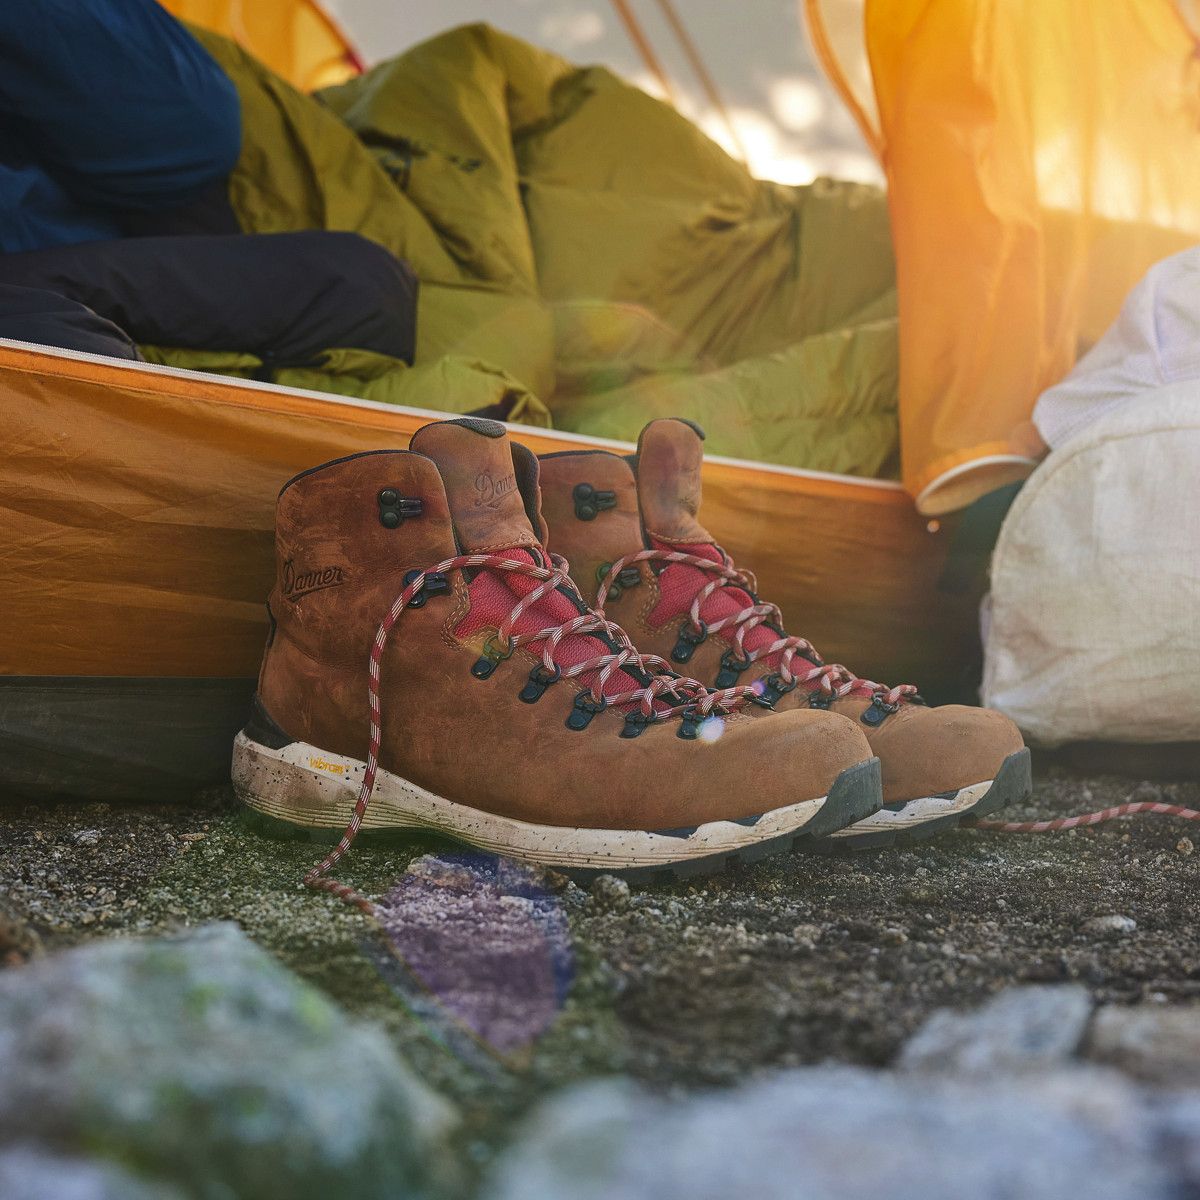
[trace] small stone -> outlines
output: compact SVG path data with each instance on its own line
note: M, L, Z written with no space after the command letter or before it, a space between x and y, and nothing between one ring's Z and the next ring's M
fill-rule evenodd
M1183 856L1189 856L1193 854L1195 850L1195 846L1191 839L1185 836L1178 841L1175 848L1178 853Z
M808 923L802 923L796 925L791 932L791 937L798 942L814 946L821 938L823 931L820 926Z
M1150 782L1146 781L1138 784L1126 798L1127 802L1138 802L1161 803L1164 798L1162 788Z
M626 910L630 903L630 890L628 882L609 874L601 874L594 879L589 889L591 907L598 912L620 912Z
M1081 927L1081 932L1095 936L1116 937L1128 935L1137 929L1137 922L1132 918L1117 914L1108 914L1091 918L1083 923Z
M902 945L908 942L908 936L903 930L896 928L889 928L883 930L879 937L879 941L881 945L894 947Z

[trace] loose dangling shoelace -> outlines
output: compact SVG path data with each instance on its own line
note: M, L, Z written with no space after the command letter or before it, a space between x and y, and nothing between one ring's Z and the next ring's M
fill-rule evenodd
M557 678L571 679L589 672L597 672L588 693L598 706L636 705L646 721L660 722L688 713L702 719L736 710L757 698L753 687L739 686L713 691L695 680L679 677L662 657L640 654L621 628L591 609L562 624L527 633L514 633L512 629L523 613L556 588L564 587L583 600L569 576L566 560L551 554L552 569L487 553L452 557L411 577L378 628L369 657L368 678L370 737L366 768L353 813L337 847L302 878L305 886L330 892L373 916L376 906L347 885L326 877L329 870L346 854L357 835L373 794L381 739L381 720L379 694L381 658L390 632L405 609L424 586L428 576L460 569L482 568L525 575L541 582L519 601L497 629L498 658L506 658L518 647L542 642L542 665ZM607 634L619 648L570 667L559 667L553 655L563 638L573 634ZM631 668L649 676L649 684L611 695L604 695L603 688L614 672Z
M648 549L627 555L612 564L600 587L594 608L603 614L608 591L622 569L639 562L656 561L685 564L699 568L715 576L693 598L689 613L693 629L706 629L709 634L731 628L733 643L746 665L779 653L779 673L785 685L812 685L831 701L853 694L879 699L883 704L896 705L903 699L918 696L917 688L909 683L892 687L858 677L841 664L814 665L806 655L821 658L809 641L784 634L769 644L747 652L743 639L751 630L768 624L782 630L782 614L777 605L756 601L725 618L709 622L702 619L701 610L708 598L723 587L734 586L757 597L757 582L751 572L737 569L722 550L722 562L679 551ZM803 666L792 668L798 656Z
M984 830L1013 833L1035 833L1052 832L1094 825L1128 815L1140 813L1148 813L1178 817L1189 821L1200 821L1200 811L1180 806L1152 801L1135 801L1085 814L1043 821L1009 822L972 817L963 823Z

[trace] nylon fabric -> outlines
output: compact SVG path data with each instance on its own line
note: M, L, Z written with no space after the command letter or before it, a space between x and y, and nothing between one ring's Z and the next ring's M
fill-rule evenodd
M256 0L252 5L240 0L160 0L164 8L182 20L196 23L239 41L271 69L303 91L339 83L360 73L363 64L346 35L317 0Z
M557 426L581 433L633 440L649 415L680 413L706 422L711 453L872 476L895 466L897 373L894 276L885 196L876 188L824 180L802 188L757 181L678 113L600 68L582 68L480 24L450 31L314 99L301 95L233 44L209 32L196 33L238 86L244 114L242 157L231 178L230 196L244 229L255 232L317 228L354 230L411 262L419 279L416 362L419 367L450 355L506 374L533 396ZM316 370L303 386L343 390L354 382ZM390 401L393 389L379 381L358 393ZM173 350L170 361L186 366L200 361ZM453 403L431 392L424 407Z
M514 573L498 574L485 569L470 582L471 611L454 632L457 637L466 639L486 628L495 627L511 612L520 599L530 594L538 584L537 580ZM551 591L522 613L512 628L518 633L531 633L560 626L581 615L573 603L556 591ZM591 635L572 634L562 638L553 651L553 659L563 667L575 666L613 651L599 638ZM615 670L600 689L605 696L612 696L641 687L642 683L624 670ZM518 549L505 552L506 557L544 567L541 556ZM590 689L600 673L596 670L579 675L578 680ZM660 701L654 701L655 712L665 712L668 706ZM634 711L636 702L620 705L621 711ZM533 644L531 651L540 652L541 644Z
M1200 136L1197 41L1173 0L1131 0L1115 3L1058 0L860 0L858 22L847 18L848 0L808 0L809 12L833 9L839 30L859 29L872 70L881 159L887 173L897 266L900 322L900 417L904 483L924 513L935 515L964 507L982 494L1028 474L1045 449L1029 418L1038 395L1061 378L1113 320L1127 292L1151 264L1193 243L1200 234ZM853 98L857 91L852 53L842 90ZM859 106L871 126L876 115Z
M807 640L793 638L791 646L783 646L758 660L782 672L786 678L789 671L807 692L822 690L839 694L867 696L881 692L889 703L898 703L917 695L914 685L892 686L861 678L839 664L815 665L811 658L820 661L817 651ZM750 593L735 584L724 582L698 603L700 619L710 630L735 645L739 629L743 631L741 644L744 654L752 654L787 638L787 633L777 633L766 624L762 616L753 624L748 622L717 628L718 624L758 606ZM689 614L704 588L718 578L697 565L667 561L660 577L660 595L666 598L654 608L656 626L685 613ZM733 569L716 545L697 545L667 544L652 538L649 553L656 551L677 554L688 554ZM636 556L619 559L611 571ZM784 664L789 658L789 651L793 654L785 671ZM776 615L776 628L783 630Z
M657 579L661 598L654 612L656 623L672 619L689 612L694 597L712 578L700 568L683 563L668 563ZM707 623L713 623L736 615L754 602L752 597L743 589L728 585L717 590L704 601L700 609L701 618ZM667 544L651 538L652 549L675 550L719 563L724 561L720 550L713 544ZM743 646L750 651L762 648L777 640L778 635L760 624L748 631L743 638ZM732 642L735 630L722 628L718 633ZM777 665L777 654L771 664Z
M239 154L239 110L236 90L214 60L181 25L152 0L4 0L0 13L0 251L13 252L122 236L121 210L169 210L194 202L231 170Z
M1150 389L1112 408L1099 404L1100 415L1051 454L1018 495L1003 524L992 560L990 596L984 610L986 632L982 700L1012 718L1032 742L1051 747L1070 742L1183 743L1200 741L1200 714L1195 699L1200 660L1200 510L1195 501L1195 465L1200 459L1200 380L1185 380ZM1102 385L1092 397L1104 400Z

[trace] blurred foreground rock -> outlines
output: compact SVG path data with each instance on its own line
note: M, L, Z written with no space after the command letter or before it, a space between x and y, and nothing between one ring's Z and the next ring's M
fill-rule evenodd
M1103 1119L1077 1111L1088 1098L1070 1081L1057 1081L1049 1096L1018 1082L991 1089L852 1068L831 1067L793 1070L737 1090L672 1104L621 1083L595 1083L572 1089L539 1109L524 1139L503 1157L486 1200L609 1200L714 1200L746 1196L765 1200L985 1200L1001 1196L1033 1200L1166 1200L1171 1194L1169 1176L1154 1158L1151 1126L1137 1108L1135 1095L1117 1081L1088 1079L1087 1090L1109 1089Z
M182 1200L184 1194L167 1185L142 1183L114 1165L56 1155L26 1147L0 1150L0 1197L4 1200Z
M537 1108L516 1143L501 1157L483 1194L484 1200L610 1200L727 1200L747 1196L766 1200L948 1200L1174 1200L1200 1192L1200 1008L1105 1008L1093 1019L1091 999L1082 987L1012 988L972 1013L936 1012L901 1052L899 1072L828 1066L791 1070L727 1091L669 1101L627 1081L590 1083L562 1092ZM1145 1082L1173 1085L1171 1091L1144 1087ZM1081 1060L1081 1052L1110 1065Z
M218 924L171 939L115 939L72 950L0 975L0 1141L41 1144L69 1152L82 1148L117 1160L139 1173L174 1183L188 1196L292 1200L368 1200L422 1195L446 1159L440 1143L451 1122L447 1106L410 1075L381 1029L351 1020L323 995L286 970L231 924Z

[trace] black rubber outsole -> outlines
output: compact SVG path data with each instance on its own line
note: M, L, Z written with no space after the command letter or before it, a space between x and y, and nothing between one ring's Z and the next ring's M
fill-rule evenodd
M847 852L914 843L954 829L964 821L985 816L1017 800L1028 798L1032 793L1031 752L1027 747L1007 757L987 792L969 809L932 820L908 830L880 830L822 842L811 849L820 853Z
M587 867L553 866L548 868L578 883L587 883L601 875L613 875L633 884L696 878L719 873L732 863L750 863L793 850L811 850L822 844L821 839L876 812L881 804L881 770L879 758L871 758L840 772L818 814L802 829L745 846L741 849L678 862L641 867ZM340 828L298 825L242 805L241 819L249 829L273 838L330 845L339 842L343 832ZM385 830L360 830L356 840L365 846L393 844L426 836L457 846L480 849L440 831L416 828L398 828Z

